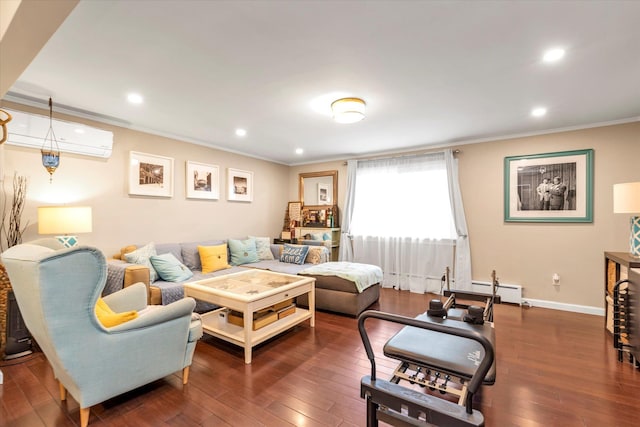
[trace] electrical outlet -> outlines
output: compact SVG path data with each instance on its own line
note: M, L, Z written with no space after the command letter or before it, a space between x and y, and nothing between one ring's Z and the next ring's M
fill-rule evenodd
M560 280L560 276L556 273L554 273L552 277L552 284L555 286L559 285Z

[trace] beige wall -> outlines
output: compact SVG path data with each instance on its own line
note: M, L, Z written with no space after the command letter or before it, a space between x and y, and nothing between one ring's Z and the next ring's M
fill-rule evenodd
M462 146L459 158L461 188L468 223L472 257L472 270L474 279L489 279L491 270L495 269L502 282L521 284L524 288L524 297L588 306L603 307L604 251L628 251L629 215L613 214L612 188L614 183L633 181L640 181L640 122L627 124ZM505 157L590 148L594 149L594 221L588 224L536 223L504 223L503 218L503 162ZM559 287L552 286L552 273L558 273L561 278Z
M640 181L640 122L627 124L460 146L459 163L461 187L470 236L473 279L489 281L492 270L496 270L501 283L522 284L525 298L602 308L603 304L604 251L628 251L629 215L613 214L612 199L612 186L616 182ZM503 219L503 163L505 157L583 149L594 148L594 222L589 224L539 223L506 223ZM343 207L346 184L346 165L342 161L291 167L289 194L292 200L297 200L297 173L335 169L339 170L339 207ZM558 287L552 286L552 273L558 273L561 279Z
M108 159L74 155L62 153L60 166L50 184L48 174L42 166L40 151L4 145L5 157L4 167L5 187L10 190L14 171L29 178L28 198L23 218L29 225L24 235L24 241L40 237L37 233L37 206L62 203L93 206L93 233L78 236L82 243L96 246L109 255L124 245L133 243L187 241L215 238L240 238L248 235L277 236L281 229L288 200L289 167L144 133L56 114L56 118L82 123L112 131L114 135L113 155ZM174 196L170 198L128 196L128 157L131 150L174 158ZM218 165L220 170L221 196L218 201L185 199L185 162L188 160ZM252 203L226 201L226 170L230 167L254 172L254 199ZM44 114L45 112L3 101L0 106Z
M614 183L640 180L640 122L621 125L459 146L460 181L468 224L472 255L473 279L489 280L491 271L495 269L501 282L522 284L526 298L602 308L603 276L603 251L628 251L628 215L612 214L612 187ZM14 170L29 177L28 199L24 217L30 224L25 234L25 241L37 237L36 206L55 203L84 204L94 207L94 233L80 236L82 242L99 247L108 254L128 243L184 241L208 238L241 237L251 234L275 237L279 235L288 201L298 200L298 173L337 169L339 178L338 205L343 209L346 186L346 166L344 160L289 167L170 139L75 118L58 116L63 119L82 122L114 132L114 152L108 160L63 154L60 167L50 184L37 150L5 146L5 186L9 186ZM503 165L504 157L580 149L594 148L594 222L587 224L523 223L504 223L503 218ZM127 195L127 162L130 149L175 158L175 190L172 199L136 197ZM220 201L185 200L185 160L192 160L219 165L222 188ZM253 171L255 175L254 203L226 202L226 171L228 167ZM47 113L4 101L1 106L46 114ZM553 272L561 276L560 287L551 286Z

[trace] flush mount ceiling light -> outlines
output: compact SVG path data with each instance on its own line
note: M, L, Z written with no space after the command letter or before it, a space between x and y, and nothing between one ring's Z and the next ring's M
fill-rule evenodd
M365 110L366 104L361 98L354 98L342 98L335 101L331 104L332 111L334 120L339 123L355 123L365 118Z

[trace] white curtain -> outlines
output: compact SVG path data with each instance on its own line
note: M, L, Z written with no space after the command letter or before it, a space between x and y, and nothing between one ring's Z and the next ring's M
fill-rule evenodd
M383 281L382 286L419 293L432 292L439 292L441 284L440 280L447 267L451 268L454 257L454 241L449 239L436 240L430 239L391 237L359 236L355 235L352 242L355 262L359 262L377 265L383 269Z
M351 217L352 219L355 190L355 186L357 167L357 160L349 160L347 163L347 184L345 202L342 214L341 243L339 248L339 261L353 261L353 254L350 231Z
M472 273L471 272L471 258L468 232L459 184L458 173L458 162L455 158L451 149L445 149L445 158L449 189L451 208L455 224L457 238L456 241L455 260L454 279L453 288L463 290L471 290Z
M454 262L455 244L458 238L450 199L449 176L444 152L425 155L410 156L364 161L359 161L354 165L350 164L344 219L348 228L344 232L344 244L351 237L351 248L341 249L341 260L346 260L347 251L352 250L352 261L379 265L384 273L383 286L423 293L429 291L439 291L440 279L447 266L453 270Z

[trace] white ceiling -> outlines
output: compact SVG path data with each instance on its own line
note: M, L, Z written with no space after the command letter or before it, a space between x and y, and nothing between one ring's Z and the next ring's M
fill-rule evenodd
M97 116L120 125L292 165L318 161L356 157L365 154L410 150L604 123L637 120L640 116L640 1L169 1L82 0L14 85L5 99L26 103L45 102L52 95L55 105ZM338 124L311 108L313 100L324 99L324 108L338 96L359 96L367 101L367 119L355 124ZM568 51L564 60L551 66L540 61L544 50L558 45ZM127 92L140 92L146 101L137 107L126 102ZM536 119L529 115L532 107L547 106L548 116ZM234 135L237 126L249 132L243 139ZM301 156L294 153L296 147L305 149Z

